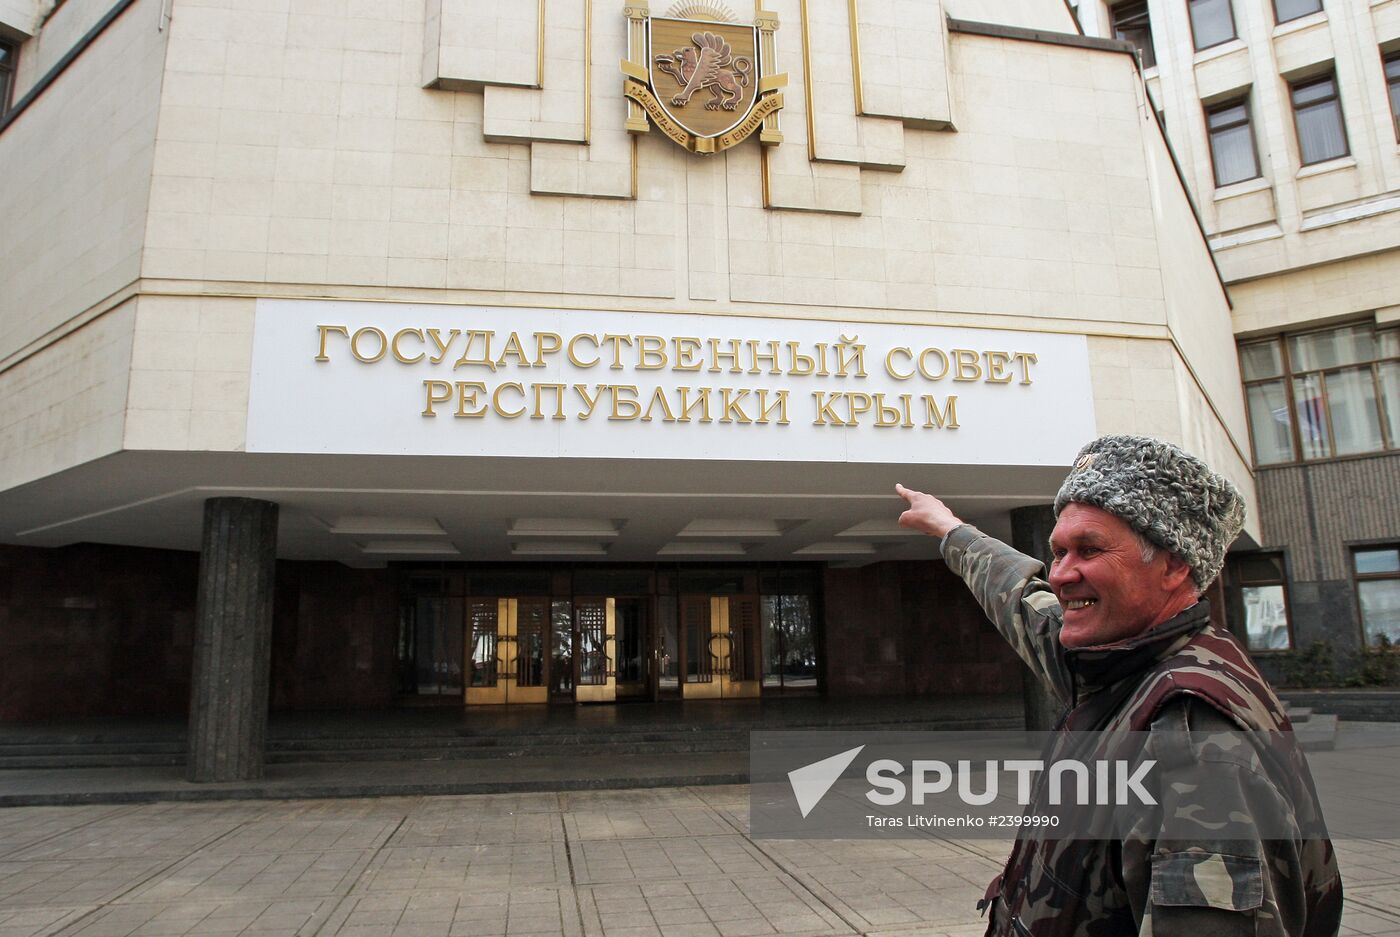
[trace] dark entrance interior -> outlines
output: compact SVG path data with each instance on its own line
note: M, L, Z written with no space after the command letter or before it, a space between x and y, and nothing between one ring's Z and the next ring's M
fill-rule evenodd
M755 564L723 567L702 564L534 566L443 564L402 566L397 649L398 694L403 698L458 700L469 706L742 698L783 694L815 694L820 691L821 567L813 564Z

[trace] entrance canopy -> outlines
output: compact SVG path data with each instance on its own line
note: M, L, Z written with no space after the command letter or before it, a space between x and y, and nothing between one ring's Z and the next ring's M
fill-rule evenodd
M0 504L0 540L17 545L58 546L85 541L197 551L205 499L224 496L254 497L280 504L279 557L373 566L396 560L495 561L826 561L848 564L930 557L934 548L925 538L896 527L902 503L892 490L896 482L940 494L963 517L994 534L1009 536L1007 512L1014 507L1050 503L1067 469L1055 466L987 466L635 459L575 459L156 452L126 452L88 463L11 491Z

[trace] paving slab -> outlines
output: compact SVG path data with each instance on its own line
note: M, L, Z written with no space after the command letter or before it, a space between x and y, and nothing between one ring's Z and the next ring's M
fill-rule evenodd
M485 759L405 763L401 761L340 763L269 764L261 780L194 784L186 780L183 767L138 766L103 768L16 769L0 771L0 807L48 805L147 803L157 801L201 801L241 799L358 798L479 794L516 792L663 787L740 783L748 780L748 751L629 756L624 759L611 755Z
M368 798L152 803L113 807L17 807L0 811L0 936L20 937L679 937L977 937L985 927L973 906L1006 855L1009 841L924 838L889 840L754 840L738 819L748 808L746 784L685 787ZM1336 843L1346 883L1346 937L1400 936L1400 841L1362 838Z

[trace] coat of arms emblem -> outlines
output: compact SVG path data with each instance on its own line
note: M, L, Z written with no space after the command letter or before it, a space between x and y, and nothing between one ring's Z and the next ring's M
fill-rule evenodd
M725 7L713 4L680 4L663 17L651 17L646 2L632 2L623 10L630 20L629 59L623 61L624 93L630 102L627 130L646 133L652 123L691 152L712 153L736 145L760 129L760 141L772 145L781 141L776 115L783 103L780 91L787 76L772 74L773 40L778 21L770 14L760 13L753 25L738 23Z

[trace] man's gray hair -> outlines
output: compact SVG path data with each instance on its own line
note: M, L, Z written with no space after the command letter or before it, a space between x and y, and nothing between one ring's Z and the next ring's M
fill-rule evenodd
M1152 563L1156 556L1158 547L1149 540L1141 533L1134 529L1132 532L1140 548L1141 558L1144 565Z

